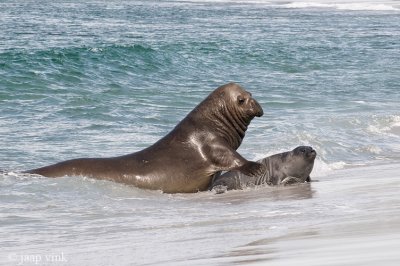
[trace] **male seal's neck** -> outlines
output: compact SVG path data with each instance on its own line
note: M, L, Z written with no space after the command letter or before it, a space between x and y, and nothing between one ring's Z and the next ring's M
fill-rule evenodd
M221 116L221 113L213 113L209 118L215 126L215 129L220 136L225 139L230 144L232 148L237 149L240 145L245 136L245 133L250 123L251 119L246 119L242 118L239 114L237 114L235 110L229 110L224 106L224 110L220 110L225 114Z

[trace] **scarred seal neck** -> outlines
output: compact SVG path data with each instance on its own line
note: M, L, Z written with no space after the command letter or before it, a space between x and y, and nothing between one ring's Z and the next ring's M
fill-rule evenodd
M233 149L237 149L240 145L245 136L245 133L252 119L245 117L241 114L234 108L230 109L225 106L217 112L219 113L213 114L210 118L215 126L215 130L219 136L226 140L228 144L230 144Z

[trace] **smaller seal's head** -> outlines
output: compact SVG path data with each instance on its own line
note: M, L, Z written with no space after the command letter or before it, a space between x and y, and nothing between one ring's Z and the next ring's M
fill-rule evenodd
M300 147L296 147L293 151L293 154L298 156L302 156L305 160L314 162L313 161L315 160L317 154L315 150L312 147L308 146L298 146Z
M316 151L312 147L308 146L299 146L290 152L283 158L284 164L283 170L287 176L292 176L300 179L301 182L305 182L311 178L309 177L314 165L314 161L316 157Z

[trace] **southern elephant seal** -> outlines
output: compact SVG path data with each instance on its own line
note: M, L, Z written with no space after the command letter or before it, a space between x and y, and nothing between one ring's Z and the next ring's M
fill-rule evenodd
M261 175L266 169L262 164L246 160L236 151L245 137L245 133L252 119L264 115L261 107L251 94L235 83L229 83L218 88L214 91L185 117L171 132L149 147L137 152L118 157L104 158L83 158L70 160L44 167L26 171L26 173L42 175L48 177L73 176L85 176L98 179L104 179L133 185L139 188L161 190L166 193L187 193L207 190L214 175L223 171L236 170L251 176Z
M316 159L316 152L312 147L306 146L300 146L290 151L281 153L270 156L257 161L258 162L266 166L266 171L257 176L249 176L243 173L236 171L230 171L214 178L210 187L211 190L214 190L218 193L222 193L228 190L237 189L241 189L245 187L254 186L263 184L274 185L285 185L297 183L311 182L310 175L313 168L315 157Z

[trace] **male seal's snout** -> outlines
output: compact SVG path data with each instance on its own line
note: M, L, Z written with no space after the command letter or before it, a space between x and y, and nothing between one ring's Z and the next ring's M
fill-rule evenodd
M254 115L257 117L261 117L264 113L262 108L260 104L253 98L251 98L250 101L250 105Z

